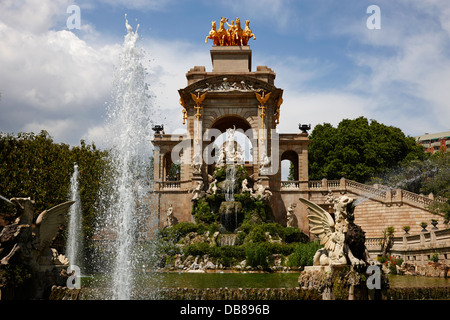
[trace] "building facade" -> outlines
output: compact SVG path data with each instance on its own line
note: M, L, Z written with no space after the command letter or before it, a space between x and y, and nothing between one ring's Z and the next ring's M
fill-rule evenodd
M450 147L450 131L445 131L447 132L435 133L431 134L427 133L421 136L414 137L417 143L424 147L425 151L431 153L438 151L443 152L447 152Z

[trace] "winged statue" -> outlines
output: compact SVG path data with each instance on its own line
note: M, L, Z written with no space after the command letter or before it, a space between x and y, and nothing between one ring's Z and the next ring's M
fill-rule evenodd
M201 96L199 92L198 95L196 95L192 93L191 94L192 98L198 107L199 106L200 106L204 100L206 96L207 93L205 93L202 95Z
M30 265L40 264L39 261L50 252L50 246L58 233L61 226L64 222L70 207L75 201L67 201L42 212L35 221L37 228L30 236L34 239L27 239L33 242L33 252L30 254L24 254L30 250L25 250L28 244L22 243L25 237L20 237L17 242L9 253L1 259L2 264L6 264L19 250L22 257L28 256L32 261L29 261ZM10 201L16 205L18 217L14 223L4 228L17 229L31 228L34 212L34 201L29 198L12 198Z
M64 222L70 207L75 201L67 201L42 212L33 223L34 211L34 201L29 198L13 198L9 201L16 206L15 221L3 227L0 233L0 269L9 265L14 265L27 266L26 270L30 271L30 276L27 282L29 289L21 293L28 297L37 298L42 298L45 290L50 286L64 280L61 276L61 268L68 265L69 262L65 256L58 253L56 249L51 247L53 241ZM15 285L6 283L6 288Z
M364 245L363 250L357 250L358 255L353 254L351 243L355 243L349 236L348 232L349 228L359 228L353 223L354 199L344 195L334 200L334 219L326 210L314 203L304 198L298 198L306 207L308 212L308 218L310 226L310 232L318 237L323 248L319 249L314 256L313 261L313 265L317 266L340 265L369 265L374 263L369 257L367 250Z
M262 95L257 92L255 92L256 97L259 102L260 102L261 106L264 106L270 97L271 93L265 94L264 92Z
M70 207L75 201L67 201L42 212L36 220L36 225L39 226L39 247L41 251L45 249L50 247L51 243L58 233L60 226L64 223L65 219Z

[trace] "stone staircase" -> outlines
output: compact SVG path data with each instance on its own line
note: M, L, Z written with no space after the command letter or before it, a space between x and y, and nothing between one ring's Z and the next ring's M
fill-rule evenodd
M314 181L303 182L297 181L282 181L281 186L281 191L304 191L313 192L315 191L325 193L330 192L337 192L344 193L348 192L377 201L382 202L388 206L395 205L408 204L412 206L427 210L429 206L436 202L443 203L448 200L441 197L435 197L431 194L427 196L417 194L404 190L396 188L390 188L381 184L370 185L364 184L343 178L339 180L329 180L325 179Z

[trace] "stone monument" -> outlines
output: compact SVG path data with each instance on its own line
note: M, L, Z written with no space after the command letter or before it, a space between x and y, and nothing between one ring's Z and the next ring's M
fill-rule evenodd
M75 201L65 202L41 213L33 224L34 208L34 201L29 198L13 198L9 201L16 206L16 220L12 223L8 224L0 231L0 299L43 299L53 285L66 285L67 276L63 268L68 267L69 262L66 257L58 253L56 249L51 248L53 240L57 235L64 221L70 207Z
M281 173L277 165L287 158L295 164L295 180L308 181L307 163L309 139L305 133L280 133L276 130L282 110L283 90L275 85L276 72L266 66L252 67L252 51L249 45L251 38L257 39L250 28L250 21L238 18L230 19L222 17L216 21L212 21L204 42L213 44L210 50L212 70L207 71L206 66L195 66L186 73L187 86L178 90L182 116L182 122L186 127L186 133L179 135L163 132L154 136L154 168L155 192L160 200L156 209L163 218L172 203L174 216L180 222L193 220L192 207L206 197L216 196L228 188L230 196L228 200L232 200L232 189L248 192L252 200L259 198L267 201L275 215L273 221L283 223L286 219L286 209L301 193L282 194L281 185ZM233 176L231 164L235 164L234 171L244 168L250 178L231 188L233 183L213 176L217 168L230 169L229 176ZM175 163L179 164L179 174L176 181L168 179L171 167ZM226 132L228 137L226 144L218 145L218 138ZM294 214L300 216L305 210L299 207ZM166 225L166 221L161 220L160 226ZM246 145L239 140L244 136ZM213 213L218 215L218 207Z
M317 236L323 248L318 249L313 259L313 266L306 267L299 278L299 287L313 288L322 292L324 299L348 298L349 300L358 299L368 299L370 292L373 296L375 291L369 292L366 281L368 267L376 265L376 262L371 259L365 246L365 236L361 228L354 223L354 212L355 204L353 198L344 195L334 200L334 219L326 210L314 203L304 198L298 198L307 207L310 232ZM375 266L379 272L380 287L375 289L380 290L388 286L387 278L382 276L380 266Z

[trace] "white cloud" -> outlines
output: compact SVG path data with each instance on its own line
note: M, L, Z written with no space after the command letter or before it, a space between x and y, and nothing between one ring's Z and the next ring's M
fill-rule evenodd
M70 0L34 1L35 0L2 0L0 3L0 21L9 26L14 30L30 32L36 34L47 32L60 19L64 17L66 18L66 9L73 2Z
M381 2L381 30L368 30L364 24L347 16L342 17L339 26L332 32L341 37L350 37L350 48L348 56L360 68L360 72L356 73L352 82L344 89L347 93L365 97L374 104L373 113L376 120L399 127L407 134L418 135L427 132L445 131L449 129L448 122L450 118L448 79L450 79L450 57L448 53L450 46L450 6L446 0L429 0L417 2L403 0L396 2Z
M348 86L342 83L340 91L317 87L321 80L331 76L338 70L337 65L314 58L306 58L286 53L282 56L268 57L262 52L254 52L253 65L267 65L277 73L276 85L285 90L279 128L281 132L298 132L298 123L314 124L329 122L336 125L344 118L363 116L399 127L409 134L448 130L450 91L447 84L450 77L450 58L448 54L450 30L450 10L445 1L428 0L422 11L433 17L434 21L420 24L421 18L401 8L399 16L389 10L387 4L381 5L383 21L381 30L372 32L354 23L343 23L337 32L345 39L350 36L356 45L349 58L362 69ZM65 30L51 30L56 25L65 26L66 10L70 0L18 1L7 0L0 3L0 35L2 42L0 61L2 67L0 111L0 131L18 131L47 129L56 140L77 144L81 138L98 143L108 134L103 123L105 112L105 102L110 100L113 76L113 67L116 63L121 44L115 44L97 32L94 26L84 21L81 29L75 33ZM147 52L143 60L152 59L148 64L150 88L154 95L152 120L165 124L166 132L184 131L177 90L186 86L185 72L197 65L204 65L211 71L209 49L174 39L168 41L154 38L150 35L138 43ZM251 14L260 22L270 19L280 28L288 27L287 22L297 21L290 1L252 1L238 2L233 0L225 3L244 16ZM143 1L135 1L132 5L143 10L162 10L170 5L171 1ZM418 26L416 31L411 29L411 23ZM421 5L415 4L414 10L422 9Z
M209 50L201 50L189 43L178 41L169 41L151 38L139 44L144 47L146 53L151 59L148 65L149 79L154 96L152 100L154 110L157 111L155 115L155 121L161 122L165 124L166 132L172 132L177 129L186 128L182 124L182 109L179 103L179 97L178 90L187 86L186 73L195 66L201 65L206 67L207 71L211 71L210 62Z
M189 70L196 65L205 65L210 61L209 50L204 50L200 51L191 44L185 42L169 41L149 37L138 42L138 47L142 49L144 54L142 61L148 72L147 80L151 96L149 103L151 112L150 120L157 124L163 124L167 133L186 132L186 126L182 124L182 108L179 103L179 97L178 90L187 86L187 81L185 75ZM94 141L98 146L103 146L104 138L109 135L106 121L98 123L88 129L83 137L87 142Z
M119 46L105 46L99 49L95 49L69 31L49 31L37 34L27 31L20 31L0 22L0 36L2 40L2 50L0 50L0 65L2 65L2 76L0 80L2 119L0 123L2 131L25 131L31 129L39 131L38 124L42 125L41 129L47 129L56 140L77 143L80 137L73 134L80 133L79 129L74 131L68 127L66 131L60 129L62 124L69 123L69 119L77 119L79 128L90 122L85 120L82 115L89 120L94 115L99 115L100 109L104 109L104 101L108 98L112 81L113 64L118 52ZM26 110L20 118L15 115L17 109ZM11 118L17 122L11 124Z
M371 106L369 101L361 97L351 94L343 92L313 92L303 93L290 91L284 93L284 102L281 107L280 118L280 124L278 128L280 132L299 132L298 124L311 124L312 130L316 124L329 123L335 126L344 118L348 118L352 119L361 116L363 116L371 112L370 108Z
M106 44L92 25L82 23L83 29L77 32L83 39L68 30L49 30L56 22L55 16L60 10L66 18L66 2L41 1L39 6L34 2L23 1L18 4L11 2L1 2L1 17L9 17L0 23L0 36L2 40L2 48L0 52L0 63L2 67L0 108L2 115L0 119L0 131L10 132L47 130L56 141L77 144L82 139L101 145L107 135L105 122L106 118L106 105L110 100L113 82L114 67L117 63L122 44ZM202 64L210 59L208 50L198 53L192 45L181 42L157 40L148 37L144 40L140 40L138 45L146 50L143 60L149 71L150 88L154 95L152 102L154 113L152 117L154 121L165 123L170 130L183 129L177 90L186 86L185 74L194 64ZM35 11L41 19L29 19L29 11ZM13 26L22 24L27 19L29 23L26 28L17 28ZM134 5L146 5L150 2L139 2ZM150 56L152 61L146 63Z

